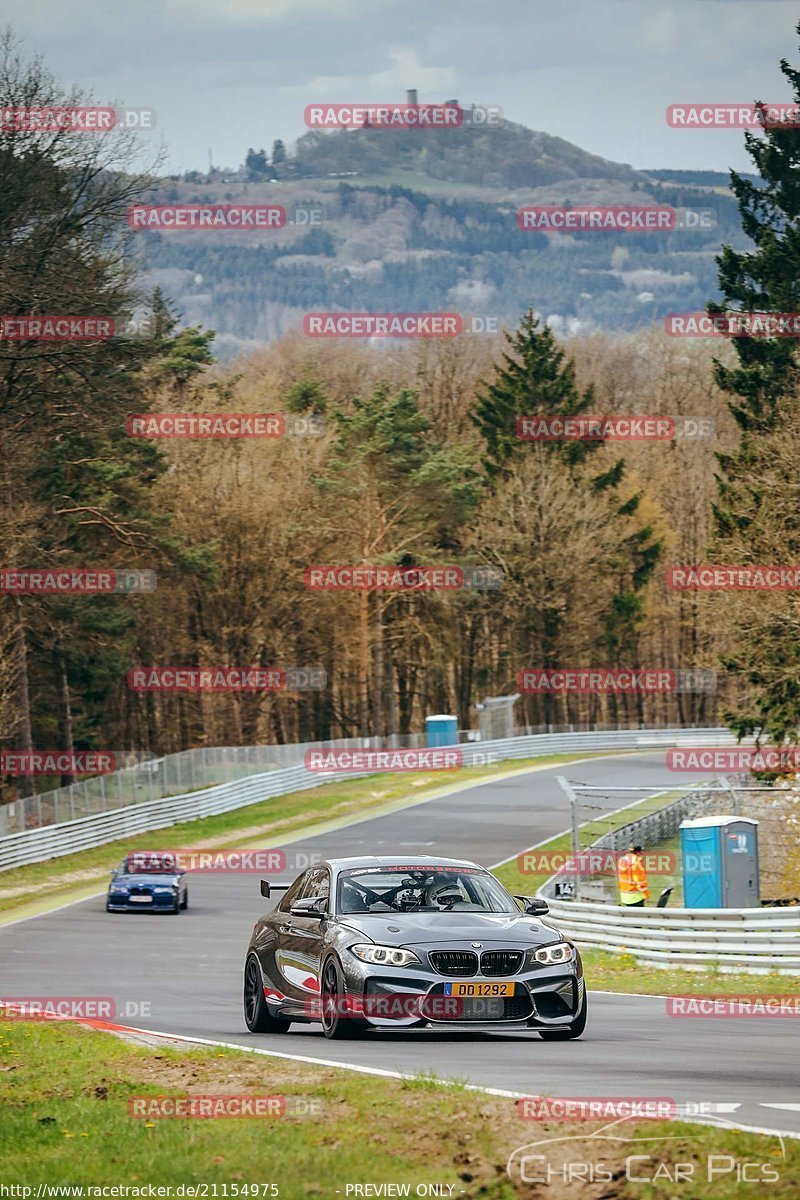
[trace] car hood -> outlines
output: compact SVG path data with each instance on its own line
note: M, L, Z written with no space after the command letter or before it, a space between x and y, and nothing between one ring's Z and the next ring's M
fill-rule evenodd
M172 886L178 883L179 878L177 875L157 874L137 873L133 874L119 874L110 882L115 886L131 886L135 885L156 886Z
M481 941L485 947L490 944L505 945L540 945L559 940L561 936L555 928L531 916L507 914L485 914L473 912L388 914L346 914L340 918L343 924L365 935L376 943L401 946L466 943L467 948L472 940Z

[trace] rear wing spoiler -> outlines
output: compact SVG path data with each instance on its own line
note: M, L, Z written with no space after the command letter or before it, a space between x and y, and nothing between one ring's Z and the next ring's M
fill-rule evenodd
M271 883L263 878L260 882L260 892L263 898L269 898L272 891L276 891L280 890L285 891L289 889L292 885L291 883Z

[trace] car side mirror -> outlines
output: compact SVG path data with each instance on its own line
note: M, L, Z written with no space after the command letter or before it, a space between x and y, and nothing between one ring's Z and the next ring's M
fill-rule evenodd
M260 892L261 896L268 899L270 896L270 883L266 880L262 879L260 882Z
M515 899L521 902L525 913L532 916L543 916L549 913L549 906L545 900L538 897L516 896Z
M290 915L315 918L321 918L326 915L327 905L327 898L322 896L300 899L291 904Z

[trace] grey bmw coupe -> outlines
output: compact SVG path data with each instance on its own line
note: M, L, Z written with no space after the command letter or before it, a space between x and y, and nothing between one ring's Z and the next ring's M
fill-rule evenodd
M369 1030L424 1028L482 1031L533 1030L545 1039L562 1040L580 1037L586 1026L586 996L581 959L576 947L542 919L549 912L545 900L512 896L488 870L468 861L414 855L331 859L308 868L289 885L260 884L263 897L281 889L285 893L275 909L257 920L247 950L244 974L244 1014L248 1029L254 1033L287 1031L292 1022L320 1022L327 1038L355 1037Z

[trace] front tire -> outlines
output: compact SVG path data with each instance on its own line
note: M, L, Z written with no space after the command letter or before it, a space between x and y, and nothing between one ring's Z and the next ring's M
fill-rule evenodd
M188 908L188 888L184 894L183 900L180 907L185 910Z
M320 978L321 1004L321 1021L325 1037L332 1040L341 1040L357 1038L369 1027L365 1022L346 1013L346 986L343 974L336 958L331 955L323 965Z
M587 1019L587 1004L586 995L584 990L583 1002L579 1013L574 1022L567 1026L557 1029L539 1030L539 1036L546 1041L571 1040L581 1037L585 1030Z
M252 1033L274 1033L285 1032L289 1029L291 1022L282 1018L274 1017L270 1012L265 999L260 966L255 955L250 953L246 961L244 975L244 1016L247 1027Z

